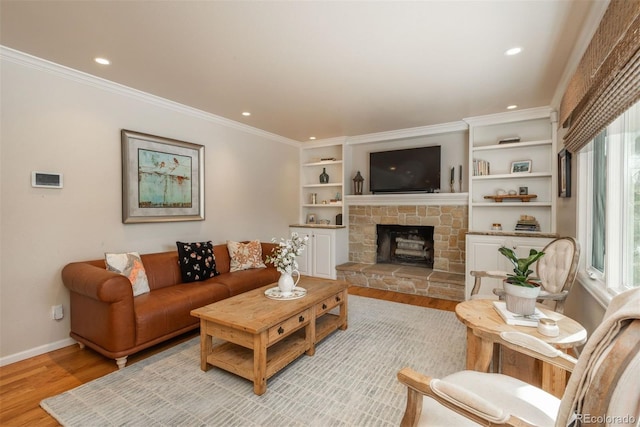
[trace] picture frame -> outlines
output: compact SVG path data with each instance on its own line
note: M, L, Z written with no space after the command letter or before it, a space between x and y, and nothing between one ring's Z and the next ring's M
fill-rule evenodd
M122 167L122 223L189 221L204 220L204 146L187 142L142 133L123 129L121 133Z
M530 173L531 171L532 165L532 161L530 160L516 160L518 161L513 161L511 164L511 168L510 173L513 174Z
M558 196L562 198L567 198L571 197L571 153L563 148L558 154Z
M526 186L522 186L518 188L520 189L519 190L518 194L521 195L528 195L528 187Z
M315 213L308 213L306 217L306 223L309 224L316 224L317 222L317 218Z

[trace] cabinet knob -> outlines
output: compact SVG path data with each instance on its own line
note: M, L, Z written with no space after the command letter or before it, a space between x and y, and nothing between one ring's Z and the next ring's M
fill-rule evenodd
M299 322L301 323L304 322L304 316L300 316L299 318Z
M323 310L327 308L327 305L323 303L322 306L322 308Z
M277 331L279 335L283 334L284 333L284 329L281 327L279 327L279 329Z
M336 301L339 302L341 301L341 298L338 296L336 296Z

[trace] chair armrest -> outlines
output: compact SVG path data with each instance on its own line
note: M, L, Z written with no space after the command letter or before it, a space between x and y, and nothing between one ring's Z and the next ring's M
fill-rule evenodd
M507 272L501 271L470 271L470 274L475 277L480 277L480 278L484 277L500 279L505 279L509 276L507 276Z
M111 303L128 299L133 299L133 290L130 282L128 278L120 274L82 262L69 263L64 267L61 274L64 285L71 291L98 301L107 303Z
M568 291L563 291L559 293L550 293L546 291L542 290L541 289L540 295L536 298L539 300L549 300L560 301L565 299L568 295Z
M408 388L407 407L400 426L417 426L422 410L422 400L424 394L451 410L479 424L488 426L505 425L523 427L532 425L503 411L482 397L459 386L421 374L405 366L397 375L398 380Z
M578 360L532 335L521 332L513 331L505 331L500 333L500 338L499 343L511 349L538 359L566 370L572 372Z
M481 285L481 280L483 277L499 279L503 280L507 278L507 273L502 271L470 271L470 274L475 277L474 281L474 285L469 295L476 295L480 291Z

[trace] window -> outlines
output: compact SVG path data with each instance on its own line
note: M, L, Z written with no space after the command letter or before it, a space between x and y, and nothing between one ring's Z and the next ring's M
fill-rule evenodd
M579 233L585 254L583 272L589 277L582 280L606 302L615 294L630 288L640 286L640 103L637 103L618 118L587 145L579 154L578 159L579 177L578 182L587 184L579 186Z

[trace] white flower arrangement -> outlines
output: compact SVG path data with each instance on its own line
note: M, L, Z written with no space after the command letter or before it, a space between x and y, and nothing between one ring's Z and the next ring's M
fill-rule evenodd
M298 266L296 259L302 252L308 241L308 236L301 237L295 232L293 232L289 240L280 239L279 243L276 238L271 239L273 243L278 243L277 247L272 250L271 255L266 256L266 262L274 265L279 272L284 273L292 274L293 270L297 270Z

